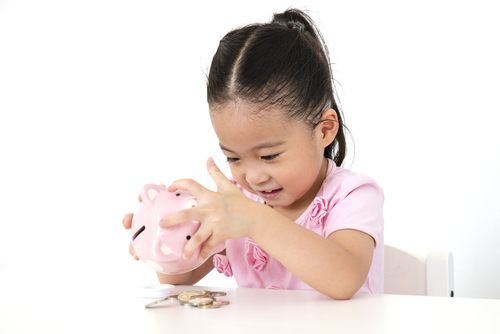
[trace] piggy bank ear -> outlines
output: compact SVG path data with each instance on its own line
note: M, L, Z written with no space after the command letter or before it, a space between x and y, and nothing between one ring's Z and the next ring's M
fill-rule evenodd
M186 209L191 208L197 206L198 203L196 199L192 198L191 198L187 200L183 203L182 209Z
M147 189L146 194L147 198L151 201L154 201L157 196L159 193L160 192L156 189L151 188Z

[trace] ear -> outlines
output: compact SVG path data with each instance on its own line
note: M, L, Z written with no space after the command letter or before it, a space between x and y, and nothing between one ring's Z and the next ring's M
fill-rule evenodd
M335 138L338 131L339 125L338 118L337 114L335 110L331 108L324 110L323 112L316 130L320 132L322 141L323 147L326 147L332 143Z

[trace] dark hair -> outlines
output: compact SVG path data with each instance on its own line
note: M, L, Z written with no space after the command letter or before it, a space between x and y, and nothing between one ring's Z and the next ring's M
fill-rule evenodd
M210 106L221 104L237 99L259 104L265 107L277 105L283 108L291 118L302 119L313 128L318 124L323 111L329 107L337 111L339 127L335 140L325 148L324 156L333 159L337 166L341 166L346 154L346 144L343 128L342 116L335 100L334 88L328 50L323 38L309 16L297 9L288 9L284 13L274 14L272 22L264 24L253 24L231 31L223 37L212 60L207 83L207 99Z

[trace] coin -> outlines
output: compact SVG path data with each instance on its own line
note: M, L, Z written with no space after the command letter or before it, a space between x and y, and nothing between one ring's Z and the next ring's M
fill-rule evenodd
M152 308L158 306L164 302L168 300L174 300L178 301L182 305L186 305L197 308L218 308L224 305L229 304L229 301L218 301L215 297L221 296L225 296L227 292L219 291L191 290L186 290L176 294L172 294L163 298L157 300L153 302L146 305L145 304L146 308Z
M174 294L158 299L145 305L146 308L152 308L157 306L168 300L178 300L178 295Z
M215 301L215 299L210 297L195 297L189 300L189 304L196 307L203 306L205 306L211 304Z
M212 297L226 296L227 294L226 292L222 291L208 291L208 294Z
M177 298L182 303L187 303L191 299L194 297L198 297L205 296L208 294L207 291L199 290L187 290L189 291L184 291L179 294Z
M229 303L229 301L216 300L212 303L207 305L203 305L197 306L197 308L210 309L220 308L221 306L228 305Z

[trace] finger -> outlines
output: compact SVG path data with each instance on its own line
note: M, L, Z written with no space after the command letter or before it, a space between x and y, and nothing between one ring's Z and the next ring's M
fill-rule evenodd
M221 190L232 189L235 187L235 184L228 179L214 162L213 158L209 158L207 161L207 168L210 175L216 184L219 191Z
M177 211L164 217L160 221L160 226L165 228L177 225L183 223L191 221L201 221L202 215L199 211L198 207L189 208Z
M129 252L132 257L136 260L139 260L139 257L135 254L135 250L134 249L132 243L129 243Z
M210 238L204 242L199 253L200 257L204 258L203 259L207 258L211 255L215 253L213 250L215 249L216 245L216 244L213 239L213 233Z
M122 220L122 223L125 229L130 229L131 227L133 215L132 213L129 213L125 215Z
M186 244L184 247L183 256L184 259L190 259L193 255L197 248L199 248L204 242L210 238L212 232L209 228L202 224L198 230L191 238Z
M166 189L171 192L176 192L174 191L181 190L186 191L192 195L197 198L199 198L205 193L210 190L207 189L197 182L191 179L179 179L175 181Z

